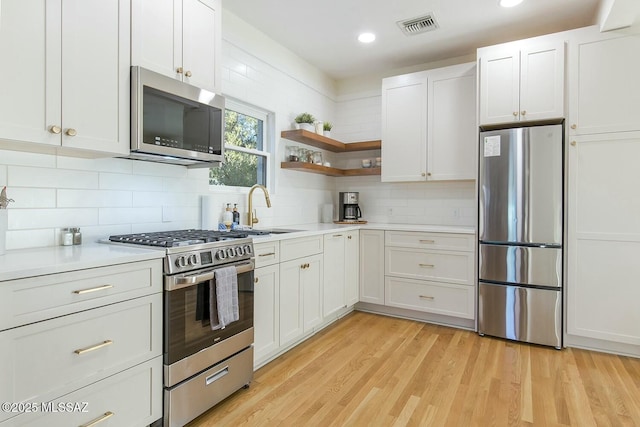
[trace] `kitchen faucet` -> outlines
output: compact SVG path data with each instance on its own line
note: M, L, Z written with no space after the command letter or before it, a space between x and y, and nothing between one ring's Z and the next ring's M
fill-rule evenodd
M264 193L267 207L271 207L270 197L267 189L264 185L256 184L251 187L251 188L248 194L248 225L252 227L254 224L259 222L259 220L254 212L253 208L252 197L254 190L261 189Z

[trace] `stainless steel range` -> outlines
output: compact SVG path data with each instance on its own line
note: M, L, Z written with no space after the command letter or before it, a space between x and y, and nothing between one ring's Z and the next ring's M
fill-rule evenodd
M254 254L252 240L246 233L202 230L181 230L177 231L110 236L109 241L120 243L150 246L165 249L164 266L164 408L163 426L182 426L241 388L249 385L253 377L253 360ZM216 269L235 265L237 271L239 318L222 329L212 330L209 315L210 288L213 283Z

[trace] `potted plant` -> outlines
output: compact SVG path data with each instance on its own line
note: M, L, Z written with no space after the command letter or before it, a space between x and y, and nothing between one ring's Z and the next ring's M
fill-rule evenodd
M324 122L323 127L323 135L326 137L330 137L331 132L330 132L332 128L332 124L329 122Z
M295 122L299 128L305 130L309 131L314 132L314 125L315 119L312 114L306 113L302 113L295 117Z

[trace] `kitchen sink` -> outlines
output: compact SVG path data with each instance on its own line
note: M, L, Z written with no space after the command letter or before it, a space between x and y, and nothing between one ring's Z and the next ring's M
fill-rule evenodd
M291 229L275 228L273 229L260 229L246 230L247 233L251 235L262 235L277 234L281 234L304 231L303 230Z

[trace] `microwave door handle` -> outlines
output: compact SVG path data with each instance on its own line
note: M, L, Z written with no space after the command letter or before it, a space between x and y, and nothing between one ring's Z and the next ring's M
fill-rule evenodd
M213 279L215 274L215 269L205 273L174 278L172 283L168 284L165 289L166 290L170 291L196 285L199 283ZM247 263L241 264L236 266L237 274L245 273L254 270L254 265L253 261Z

